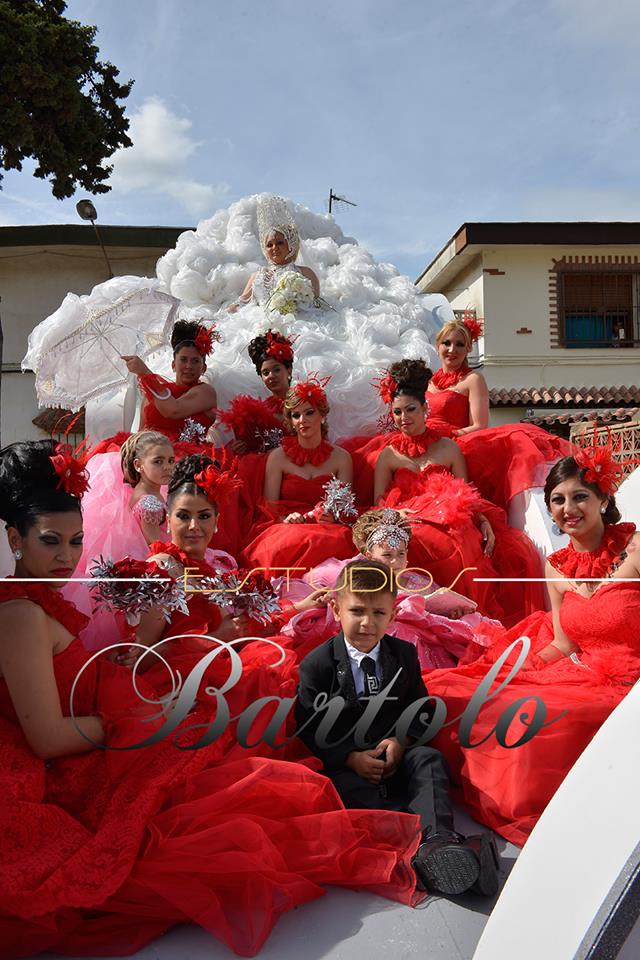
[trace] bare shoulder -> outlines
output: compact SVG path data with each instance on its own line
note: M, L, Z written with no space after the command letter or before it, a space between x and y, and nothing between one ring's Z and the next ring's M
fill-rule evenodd
M317 279L317 276L314 271L310 268L306 266L299 266L298 268L301 273L310 280Z
M459 452L459 447L452 439L445 437L441 437L430 445L432 452L436 452L450 455Z
M337 464L342 465L346 465L351 463L352 459L350 453L346 450L338 445L334 445L333 452L332 456Z
M282 465L286 462L287 458L282 446L278 446L271 450L267 457L267 465L274 467Z
M18 598L1 604L3 629L0 635L0 653L16 647L16 638L19 638L21 648L27 646L32 647L46 639L48 642L49 636L48 623L49 617L37 603L25 598Z
M564 576L561 571L554 567L548 559L545 563L544 574L545 578L550 580L555 579L560 579Z
M637 552L640 548L640 531L633 534L627 545L626 550L627 554L630 555Z

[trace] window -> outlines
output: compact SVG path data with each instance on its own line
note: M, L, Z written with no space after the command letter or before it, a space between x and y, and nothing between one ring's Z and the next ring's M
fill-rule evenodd
M634 289L637 285L639 275L630 271L620 272L578 272L562 272L558 275L560 300L560 334L562 345L568 348L607 348L632 347L640 339L638 327L637 306L634 310Z

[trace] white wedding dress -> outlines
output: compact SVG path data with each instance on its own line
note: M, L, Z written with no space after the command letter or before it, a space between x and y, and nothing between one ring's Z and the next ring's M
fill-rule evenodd
M223 339L208 359L206 378L215 385L222 408L237 394L266 395L247 353L248 341L270 326L295 337L294 380L313 374L330 378L326 388L331 406L329 418L331 438L375 431L378 418L386 412L371 382L394 361L406 357L423 357L435 370L439 365L432 341L439 327L454 315L443 295L419 295L413 283L388 263L379 263L353 239L344 235L331 215L319 215L290 202L288 206L301 234L300 262L314 270L319 279L323 305L283 316L267 308L274 285L284 272L297 269L291 265L284 268L265 267L258 237L256 214L258 194L236 202L179 237L176 246L159 259L152 286L180 300L179 317L216 322ZM110 398L114 414L97 400L91 404L99 414L99 429L93 429L88 417L87 431L96 440L132 425L122 421L128 404ZM140 277L119 277L95 288L86 300L123 296L141 285ZM42 326L60 325L59 334L73 321L67 305L43 322L31 335L27 366L32 369ZM168 345L146 360L152 370L171 377L171 352ZM237 299L254 272L254 297L232 314L225 308Z

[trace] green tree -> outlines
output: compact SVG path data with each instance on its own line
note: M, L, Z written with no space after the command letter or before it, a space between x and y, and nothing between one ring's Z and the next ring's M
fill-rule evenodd
M51 181L53 195L60 199L72 196L77 185L95 194L108 192L111 188L105 183L113 167L103 163L117 148L132 146L127 133L129 125L120 102L129 95L133 82L118 83L118 69L111 63L98 61L99 50L94 44L96 28L63 18L66 7L64 0L0 0L0 168L21 170L24 158L32 158L38 162L33 175Z

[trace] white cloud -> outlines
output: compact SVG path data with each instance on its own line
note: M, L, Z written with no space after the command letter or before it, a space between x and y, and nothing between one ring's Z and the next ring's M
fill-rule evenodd
M160 98L150 98L132 115L129 133L134 145L130 148L117 150L113 157L114 168L110 181L114 191L129 192L133 190L145 190L164 194L179 202L191 216L196 217L210 212L216 203L228 193L229 187L226 183L213 184L200 182L190 177L189 162L201 144L190 136L191 121L172 112Z

